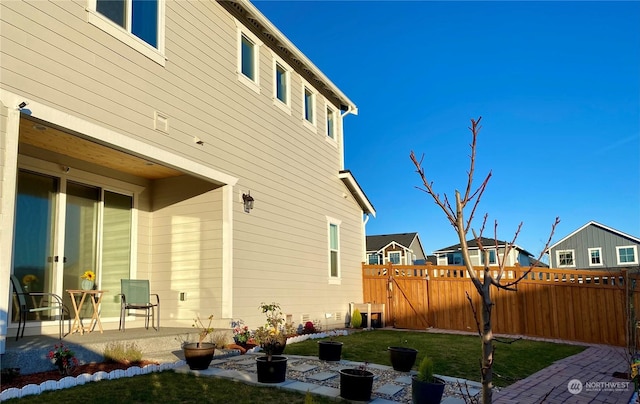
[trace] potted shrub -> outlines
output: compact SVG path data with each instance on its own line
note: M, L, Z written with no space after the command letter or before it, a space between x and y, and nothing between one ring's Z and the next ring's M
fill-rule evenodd
M418 369L418 373L412 377L412 404L435 404L440 403L444 392L445 385L444 381L435 377L433 373L434 366L432 361L429 357L425 356L420 363Z
M286 337L281 327L284 321L280 307L278 303L273 303L269 304L263 303L259 307L266 316L267 320L265 325L258 328L255 332L254 337L257 343L266 355L256 358L257 372L257 378L259 383L280 383L285 381L286 373L287 357L281 356L286 344Z
M207 342L203 342L206 337L213 332L214 329L211 326L213 315L208 316L209 324L205 327L199 316L195 319L192 327L199 328L198 335L198 342L194 343L187 343L183 344L183 352L187 363L192 370L202 370L207 369L213 358L215 349L215 344Z
M367 370L367 366L366 363L356 368L348 368L339 370L340 378L340 396L346 400L361 401L369 401L371 398L373 384L374 374Z
M388 349L390 355L390 359L393 369L397 371L405 372L409 372L412 368L415 363L418 351L412 348L400 346L389 346Z

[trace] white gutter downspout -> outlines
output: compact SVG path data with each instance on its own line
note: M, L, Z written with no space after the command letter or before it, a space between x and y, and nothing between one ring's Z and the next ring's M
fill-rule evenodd
M344 140L343 142L344 134L344 128L343 121L345 116L349 114L353 114L356 115L357 113L357 108L354 109L352 105L348 105L347 110L343 112L345 113L340 112L340 122L341 128L340 132L342 137L339 142L340 154L340 169L344 169L345 165L344 164Z

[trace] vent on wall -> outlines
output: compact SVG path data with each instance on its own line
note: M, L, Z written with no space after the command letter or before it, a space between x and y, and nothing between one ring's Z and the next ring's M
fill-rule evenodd
M168 133L169 123L169 118L164 114L160 112L156 111L155 110L154 123L154 129L163 132Z
M302 317L302 322L303 324L307 322L308 321L310 321L310 317L309 314L303 314Z
M336 321L340 321L342 320L341 313L336 313L335 312L334 317Z

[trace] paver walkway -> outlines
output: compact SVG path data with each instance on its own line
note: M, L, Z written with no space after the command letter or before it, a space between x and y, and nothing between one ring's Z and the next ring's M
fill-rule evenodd
M634 383L613 376L614 372L628 372L628 366L625 348L605 346L591 346L582 352L558 361L548 367L493 394L493 402L498 404L561 403L629 403L634 391Z

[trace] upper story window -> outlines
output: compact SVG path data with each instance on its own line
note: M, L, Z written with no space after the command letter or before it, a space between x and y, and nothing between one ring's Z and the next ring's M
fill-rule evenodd
M163 65L165 64L164 51L164 16L165 0L88 0L88 22L102 29L111 35L122 41L151 59Z
M305 122L314 126L314 128L316 123L315 116L315 94L308 86L303 86L303 117Z
M377 254L367 254L367 261L369 265L376 265L380 264L379 255Z
M390 263L395 264L401 264L401 252L389 252L388 257Z
M275 105L291 116L291 73L292 69L272 51L273 59L273 101Z
M244 76L251 80L255 82L257 81L256 50L256 46L253 41L243 34L241 37L241 71Z
M497 263L496 250L494 249L490 249L492 250L488 250L489 254L489 265L496 265ZM485 255L483 251L479 251L481 265L484 265L484 261Z
M456 265L458 266L463 265L463 257L461 252L456 252L452 253L447 253L447 265Z
M336 137L336 128L337 122L336 115L337 115L336 111L329 107L327 107L326 114L326 120L327 118L326 126L326 131L328 138L332 139L333 140L337 140Z
M275 90L276 98L286 105L290 104L289 103L289 74L288 70L278 63L276 63L275 74Z
M96 10L116 24L123 28L150 45L157 48L158 40L158 0L97 0Z
M592 266L598 266L602 265L602 255L601 248L590 248L588 249L589 257L589 265Z
M560 250L556 252L556 256L558 265L559 268L564 267L575 267L574 250Z
M259 59L261 42L258 37L241 25L239 21L235 20L237 28L237 68L238 80L242 82L257 93L260 93L260 80Z
M637 246L622 246L616 247L617 257L617 264L620 265L634 264L638 264Z

